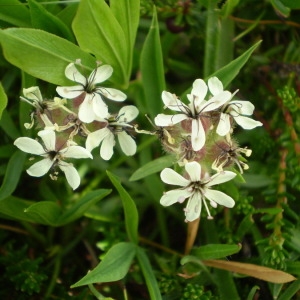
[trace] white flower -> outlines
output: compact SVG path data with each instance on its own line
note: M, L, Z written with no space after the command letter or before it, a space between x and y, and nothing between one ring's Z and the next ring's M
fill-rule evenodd
M105 119L107 123L105 127L95 131L89 134L86 141L86 148L90 151L101 144L100 155L104 160L108 160L112 157L113 153L113 148L115 144L115 135L117 136L122 150L127 156L133 156L136 152L136 145L135 141L128 131L129 128L133 128L133 125L127 124L137 117L138 113L138 109L134 106L124 106L119 112L117 116L109 116Z
M70 63L65 70L65 74L67 78L79 84L75 86L69 86L57 87L56 91L59 95L68 99L76 98L85 92L85 96L83 101L80 105L78 115L80 120L86 123L89 123L93 121L97 118L104 118L108 115L108 110L107 106L103 100L103 97L116 101L123 101L126 99L126 95L117 89L101 87L96 85L106 80L111 76L113 72L113 68L109 65L103 65L98 67L90 74L88 78L84 77L77 69L74 63Z
M44 159L32 165L27 171L28 174L35 177L40 177L44 175L52 168L58 167L63 171L70 186L74 189L78 187L80 183L80 179L79 175L77 171L72 164L62 161L66 158L93 158L90 152L84 148L76 145L69 145L65 148L57 150L56 147L56 136L54 130L43 130L37 133L41 138L44 145L33 139L26 137L21 137L15 140L14 145L24 152L42 156Z
M245 129L252 129L259 126L262 126L262 123L253 119L246 117L252 115L255 107L251 102L247 101L238 100L234 100L228 99L230 100L222 105L220 119L216 131L220 136L224 136L230 132L231 126L231 116L235 121L235 122ZM208 84L210 91L213 95L217 95L223 91L223 84L217 77L213 77L209 80ZM233 97L235 93L231 96Z
M175 115L171 115L159 114L155 119L155 124L158 126L171 126L180 122L184 120L191 120L192 124L191 136L192 146L194 151L198 151L204 146L206 137L205 135L205 131L202 124L201 116L205 116L205 113L215 110L221 106L231 98L231 93L228 91L221 91L213 97L207 101L204 99L207 93L208 88L205 82L201 79L194 80L193 86L191 94L186 95L190 103L187 105L180 101L175 95L165 91L163 91L162 95L162 99L166 107L172 110L180 112L179 114Z
M237 175L233 172L227 171L220 172L210 177L207 174L203 176L201 174L201 165L197 162L189 162L185 164L185 169L190 179L185 178L170 168L165 168L160 174L162 181L168 184L181 186L181 188L172 190L167 192L161 197L160 202L163 206L169 206L177 202L182 203L185 199L189 199L185 211L186 221L190 222L200 217L202 206L203 203L208 213L208 218L212 218L209 211L206 201L207 198L210 202L211 206L215 207L219 204L230 208L234 206L235 202L231 197L219 191L210 189L211 186L229 181Z

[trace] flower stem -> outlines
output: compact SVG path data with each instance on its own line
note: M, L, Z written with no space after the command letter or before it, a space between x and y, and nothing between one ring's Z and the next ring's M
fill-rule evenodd
M194 244L197 234L200 222L200 218L197 218L197 219L191 222L188 222L187 233L187 237L185 247L185 255L188 255L192 248Z

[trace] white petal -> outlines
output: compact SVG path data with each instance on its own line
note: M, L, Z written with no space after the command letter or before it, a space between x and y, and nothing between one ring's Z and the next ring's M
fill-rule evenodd
M32 176L36 177L40 177L44 175L49 171L52 166L54 162L50 159L48 158L46 158L34 164L28 169L26 170L29 175Z
M249 118L244 116L236 116L234 118L236 122L237 123L243 128L249 130L259 126L260 126L264 125L260 122Z
M253 104L249 101L235 100L231 101L230 102L230 109L234 110L238 112L238 114L247 115L252 115L255 108Z
M171 115L159 114L155 117L154 121L157 126L171 126L180 122L184 120L189 118L187 115L183 114Z
M213 97L201 106L201 111L204 112L215 110L220 107L231 99L232 95L229 91L224 91L220 93Z
M90 75L88 79L88 82L93 84L97 84L102 82L110 78L113 72L113 68L109 65L104 65L100 66L94 70L93 71Z
M222 183L226 182L232 179L236 176L236 173L229 171L222 171L212 176L210 180L206 185L207 186L211 186Z
M14 145L24 152L33 154L40 155L45 154L46 151L45 150L41 144L37 141L33 139L26 137L21 137L15 140Z
M64 162L61 161L59 164L59 168L63 171L66 177L67 181L74 191L80 184L80 177L77 171L73 166L74 165Z
M69 99L71 99L75 98L79 96L84 92L84 88L82 86L78 85L74 86L66 86L58 87L56 88L56 92L62 97Z
M172 169L168 168L164 168L160 174L161 180L165 183L173 185L178 185L184 187L188 185L189 185L190 181L185 178L176 172Z
M131 105L129 106L125 106L121 108L118 114L118 120L119 122L123 122L128 123L135 119L138 115L139 113L138 109L135 106Z
M97 117L104 118L108 118L109 113L108 112L108 108L104 101L102 99L100 95L95 93L93 95L92 105L94 113Z
M191 93L192 95L196 96L198 101L202 101L205 97L207 93L208 88L205 82L201 79L196 79L193 84L193 87Z
M45 146L48 151L52 151L56 149L56 138L55 131L46 129L45 130L39 131L38 134L42 139Z
M84 100L80 106L79 107L78 116L81 121L86 123L90 123L95 120L95 115L93 107L93 95L91 94L86 94L86 96Z
M71 63L66 67L65 72L65 76L72 81L79 83L84 86L86 86L87 82L86 78L79 72L74 63Z
M101 129L96 131L89 134L86 141L86 148L88 151L92 151L95 148L100 145L104 138L108 136L112 132L107 128L103 128Z
M212 94L212 95L216 95L222 92L223 90L223 85L221 81L216 77L210 77L208 81L208 85L209 89Z
M101 93L103 95L107 98L111 100L117 101L120 102L124 101L127 97L124 93L116 89L112 88L100 88L100 87L96 89L97 94L98 93Z
M80 159L81 158L93 158L91 152L86 149L80 146L69 146L64 153L63 150L66 150L64 149L62 150L62 154L64 157Z
M190 192L189 192L185 189L177 189L166 192L160 199L160 204L164 206L169 206L177 202L184 202L181 200L185 199L190 196Z
M118 140L120 144L121 148L125 155L130 156L134 155L136 152L137 147L136 144L135 140L128 134L124 131L123 131L118 134Z
M220 115L220 119L216 130L217 134L221 136L225 136L230 130L231 129L230 116L229 114L221 113Z
M235 201L229 196L222 192L214 190L207 189L204 194L204 196L208 199L226 207L232 208L235 204Z
M192 136L191 134L192 147L194 151L199 151L204 146L206 138L205 133L201 120L197 119L193 119L192 122Z
M113 148L115 144L114 136L113 133L109 132L111 133L109 134L103 139L102 144L100 150L100 155L104 160L108 160L112 157L113 153Z
M177 111L185 111L183 108L187 106L179 100L176 96L175 94L172 94L166 91L163 91L162 94L162 99L165 106L172 110Z
M185 168L187 172L189 175L191 181L194 182L201 181L201 166L198 162L192 161L194 162L190 162L186 163Z
M202 207L202 203L201 194L199 193L194 193L190 198L188 201L185 211L186 221L192 222L193 221L200 217Z

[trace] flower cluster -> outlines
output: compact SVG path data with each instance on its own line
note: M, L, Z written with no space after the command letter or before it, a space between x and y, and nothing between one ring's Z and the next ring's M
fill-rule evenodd
M31 115L31 122L23 125L28 129L32 128L36 123L40 130L38 136L42 142L26 137L20 137L14 143L19 149L27 153L43 156L42 160L32 165L27 171L30 176L40 177L50 171L50 177L55 180L59 170L64 173L70 186L75 190L80 184L80 176L72 164L65 161L66 159L93 158L91 152L96 147L101 144L100 155L104 160L109 160L112 156L115 143L115 136L117 136L122 150L128 156L136 154L136 144L131 132L134 132L134 126L128 124L138 116L138 109L131 105L122 107L119 113L110 113L106 101L110 100L122 102L128 98L124 93L116 89L102 86L102 83L111 77L113 70L110 65L99 65L87 78L79 72L80 60L69 64L65 70L65 76L77 84L73 86L60 86L55 89L60 97L56 97L52 100L44 100L38 87L31 87L23 90L24 97L20 99L30 104L33 108ZM85 147L77 145L83 140ZM70 98L74 101L66 101Z
M134 137L135 133L157 134L165 151L174 155L184 174L182 175L169 168L164 169L161 173L161 180L168 184L181 186L180 188L166 192L161 198L161 204L167 206L187 200L185 211L186 221L192 221L200 217L202 206L206 208L208 218L212 218L208 206L208 202L213 207L220 205L228 207L233 207L235 203L232 198L220 191L211 189L214 185L226 182L234 178L237 172L241 173L248 168L245 157L251 156L251 150L246 148L240 148L232 137L233 130L236 123L245 129L252 129L263 124L248 117L253 114L254 107L249 101L233 100L236 93L232 93L224 89L221 81L215 77L210 78L206 84L203 79L195 79L191 91L187 96L188 104L183 103L176 95L166 91L162 91L162 97L165 107L177 113L172 115L158 114L153 121L157 127L155 131L138 130L138 126L130 123L138 116L139 110L133 105L123 106L118 113L110 113L107 100L122 102L127 98L124 93L114 88L101 86L103 82L110 78L113 72L112 66L106 65L98 65L87 78L79 71L80 61L68 65L65 70L65 76L77 84L73 86L60 86L55 89L60 97L55 97L51 100L44 100L38 87L31 87L23 90L24 97L20 98L33 106L30 123L24 124L27 129L32 128L37 123L40 129L37 134L42 142L26 137L20 137L13 143L24 152L41 156L43 159L33 164L27 171L30 176L40 177L49 172L52 179L57 179L58 171L63 171L71 188L76 189L80 183L80 176L72 164L65 161L68 159L93 158L91 153L93 149L100 146L100 155L102 159L108 160L112 157L116 140L119 142L121 150L128 156L135 155L137 148ZM233 173L235 164L238 169ZM77 144L83 143L84 147Z
M186 221L193 221L200 217L201 209L204 204L209 218L212 218L205 199L210 200L210 205L214 207L218 204L228 207L234 207L234 200L223 193L209 189L213 185L225 182L235 177L236 173L229 171L224 171L224 168L231 168L236 164L240 173L249 168L242 154L248 157L252 154L250 149L238 147L232 136L235 123L246 129L252 129L263 124L248 117L253 114L254 106L249 101L233 100L235 94L224 90L222 82L216 77L211 77L207 84L201 79L195 80L190 94L187 94L188 104L183 103L176 95L166 91L162 91L162 97L165 107L178 113L171 115L161 114L157 115L154 121L162 135L160 139L165 151L175 155L180 166L185 168L185 177L168 168L161 172L162 181L169 184L182 186L181 188L167 192L161 197L161 205L168 206L177 202L182 203L186 198L188 201L185 210ZM213 171L214 175L210 176Z

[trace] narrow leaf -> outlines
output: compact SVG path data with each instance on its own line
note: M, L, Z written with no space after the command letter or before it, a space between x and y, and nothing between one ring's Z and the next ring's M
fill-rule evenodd
M24 210L34 203L34 202L27 201L16 197L10 196L0 201L0 216L3 217L8 218L13 220L24 221L32 222L31 217L24 212Z
M137 248L137 258L142 271L144 276L150 297L151 300L158 300L162 299L160 292L160 290L155 276L149 260L145 252L141 247Z
M113 184L117 190L121 198L124 210L125 218L125 223L127 234L131 242L138 244L138 214L137 209L135 203L128 193L127 192L122 186L119 180L113 174L108 171L107 172L108 176Z
M82 66L91 71L96 65L95 59L90 55L82 50L77 46L66 40L44 31L36 29L12 28L0 31L0 39L5 57L9 62L31 75L38 78L57 85L67 85L71 82L66 78L64 74L66 66L71 62L75 62L77 59L81 59Z
M7 105L7 96L1 83L0 81L0 118L1 120L2 113L6 107Z
M31 221L32 222L45 225L55 226L56 224L57 219L60 217L61 213L61 209L56 203L49 201L41 201L31 205L23 211L29 216L29 217Z
M161 93L165 88L164 69L162 52L159 32L159 28L155 6L153 10L153 15L152 22L141 53L140 64L141 71L146 103L150 116L153 117L162 111L163 105L162 106Z
M208 244L210 245L201 246L197 248L193 248L191 252L192 255L196 256L200 259L212 259L223 258L239 252L241 248L241 244L236 245L218 244Z
M207 78L215 76L219 78L222 82L225 89L231 81L237 76L240 70L246 63L249 59L251 55L258 46L260 45L261 41L259 41L250 48L240 56L222 68L212 74Z
M300 279L299 279L295 281L290 285L286 289L279 297L278 300L282 300L293 299L292 297L300 290Z
M88 193L81 198L78 202L74 204L65 212L57 219L56 224L58 226L64 225L73 221L79 218L92 206L109 194L110 194L111 190L104 189L100 189Z
M203 263L207 266L209 266L221 269L238 273L246 275L263 280L268 282L277 283L286 283L292 281L296 279L295 277L285 272L257 265L230 261L216 260L204 260Z
M70 287L72 288L95 283L111 282L116 281L123 279L128 272L133 259L136 253L136 245L132 243L123 242L115 245L109 250L102 261L91 271L85 276L77 282Z
M75 42L74 37L72 33L68 27L58 18L45 9L45 6L44 6L37 2L33 0L28 0L29 5L30 9L32 24L33 27L37 29L41 29L56 35L67 39L73 42Z
M127 72L128 54L129 48L127 44L123 29L116 19L107 3L103 0L82 0L79 5L78 10L73 22L73 29L78 42L81 48L86 51L95 55L98 60L113 67L114 72L110 80L115 83L126 86L128 85L129 75Z
M128 50L128 56L127 73L130 74L131 70L132 61L133 49L135 43L135 39L139 22L140 4L140 0L130 0L132 1L124 0L110 0L110 4L111 10L113 14L118 21L120 25L123 29Z
M28 8L17 0L0 0L0 20L2 20L15 26L22 27L31 27L31 21L29 12Z
M131 181L135 181L143 178L155 173L159 172L165 168L168 167L172 166L174 163L174 157L172 156L164 156L147 163L135 171L132 175L129 180Z
M20 151L16 151L10 158L8 163L3 181L1 185L0 192L0 200L2 200L9 196L13 193L16 188L23 170L24 161L25 161L26 154Z

